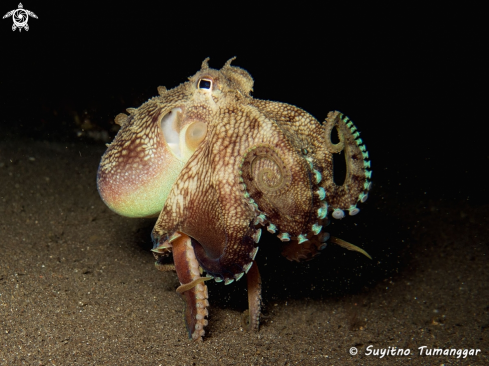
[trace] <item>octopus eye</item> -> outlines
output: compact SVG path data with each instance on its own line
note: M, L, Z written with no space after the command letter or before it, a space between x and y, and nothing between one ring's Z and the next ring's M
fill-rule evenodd
M211 89L212 87L212 80L208 79L200 79L198 84L198 88L201 89Z

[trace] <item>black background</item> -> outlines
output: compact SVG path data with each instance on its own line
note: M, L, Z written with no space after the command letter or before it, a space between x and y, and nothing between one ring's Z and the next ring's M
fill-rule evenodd
M478 9L420 8L410 4L375 6L369 4L340 6L328 4L318 6L274 4L222 3L192 4L148 3L49 3L29 1L23 2L24 8L34 12L39 19L29 18L29 31L12 31L12 18L0 20L2 75L0 82L1 127L0 138L28 138L54 140L84 139L76 135L75 115L88 115L95 128L111 131L114 116L130 107L136 107L157 94L156 86L174 87L198 71L204 58L210 57L210 66L219 69L227 59L237 56L233 64L246 69L255 78L254 97L285 102L299 106L323 121L329 110L340 110L355 122L370 153L372 164L374 185L387 189L404 199L431 199L464 200L476 204L487 201L483 176L489 162L482 118L477 112L485 97L478 91L485 76L481 70L483 49L477 39L480 34L479 23L469 21ZM0 6L2 15L17 7L17 2L7 1Z

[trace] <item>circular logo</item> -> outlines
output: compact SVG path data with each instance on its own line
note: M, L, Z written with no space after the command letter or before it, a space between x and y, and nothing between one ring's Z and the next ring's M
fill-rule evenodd
M355 347L351 347L349 351L351 355L355 356L356 354L357 356L358 351L359 350Z
M16 9L12 16L14 24L18 27L20 28L25 26L27 24L28 20L28 16L27 12L23 9Z

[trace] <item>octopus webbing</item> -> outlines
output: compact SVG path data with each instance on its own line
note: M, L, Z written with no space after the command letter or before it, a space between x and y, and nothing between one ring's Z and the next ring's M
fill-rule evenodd
M349 249L367 253L354 245L330 236L323 229L328 223L328 214L336 220L359 212L358 204L366 201L371 185L371 175L369 155L357 129L349 118L337 111L329 112L323 125L301 108L284 103L256 99L251 96L253 80L248 72L231 64L232 58L219 70L209 68L207 58L197 73L186 82L170 90L158 87L159 96L149 100L138 108L127 109L129 115L119 114L114 120L122 127L102 158L97 177L98 188L103 201L116 213L131 217L159 216L152 232L157 269L175 270L181 285L177 290L186 302L185 318L189 337L202 341L207 323L208 291L205 281L212 279L227 285L247 275L249 307L249 328L255 330L259 328L261 303L261 279L255 260L263 228L274 234L283 242L282 254L290 260L300 261L312 258L324 249L328 240ZM333 178L333 157L334 153L344 153L347 172L343 184L337 185ZM339 142L333 143L331 137L333 130L337 131ZM172 256L174 265L166 263Z

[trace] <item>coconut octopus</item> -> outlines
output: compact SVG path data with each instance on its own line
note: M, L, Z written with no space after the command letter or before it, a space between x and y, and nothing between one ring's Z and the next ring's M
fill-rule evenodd
M369 156L356 128L346 116L337 111L329 113L324 125L300 108L284 103L256 99L251 96L253 80L248 71L232 65L233 57L219 70L209 68L208 59L204 60L200 70L186 82L170 90L158 87L159 96L151 99L138 108L127 109L129 115L119 114L114 120L121 128L101 159L97 177L98 190L104 202L116 213L131 217L159 216L152 232L157 269L175 270L181 285L177 290L186 302L185 318L189 337L202 341L207 323L208 291L204 281L212 279L229 284L247 275L249 307L249 328L255 330L259 327L261 304L261 279L255 260L263 228L276 235L284 244L282 254L290 260L298 261L312 258L325 248L327 240L367 255L363 250L340 239L334 238L322 230L328 223L328 214L337 219L358 213L357 203L367 200L371 175ZM344 183L338 186L333 179L333 154L344 152L347 169ZM340 142L333 143L330 136L335 128ZM172 253L174 265L164 263Z

